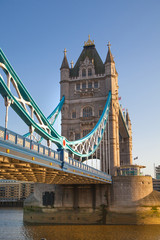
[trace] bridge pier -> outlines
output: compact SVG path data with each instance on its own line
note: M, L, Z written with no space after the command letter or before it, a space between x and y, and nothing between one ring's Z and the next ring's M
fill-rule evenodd
M153 191L152 182L152 178L149 176L114 176L112 185L107 184L65 185L57 185L35 184L35 193L25 200L24 209L24 221L30 223L53 224L127 224L160 224L160 192Z
M69 224L105 224L105 219L104 214L109 204L109 198L110 185L95 185L91 184L83 185L55 185L39 184L35 184L35 190L34 194L29 197L25 202L24 207L24 222L36 223Z

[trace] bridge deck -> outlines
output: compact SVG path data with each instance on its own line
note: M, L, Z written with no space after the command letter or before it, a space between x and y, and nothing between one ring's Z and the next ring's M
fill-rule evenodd
M67 152L60 153L28 139L4 128L0 127L0 179L7 179L36 182L52 184L95 184L99 183L103 184L107 183L111 183L111 176L106 173L100 171L80 162L68 157Z

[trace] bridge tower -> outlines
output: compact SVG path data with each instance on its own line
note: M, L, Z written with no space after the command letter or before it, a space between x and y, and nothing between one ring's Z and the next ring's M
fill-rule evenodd
M115 175L116 166L117 167L124 164L132 164L132 139L131 124L128 111L124 119L120 114L121 109L120 109L118 93L118 74L116 70L115 64L110 47L110 43L108 43L108 51L105 62L102 61L95 47L94 41L91 42L90 35L88 41L84 43L83 49L75 65L73 67L73 60L71 63L71 67L69 67L65 48L64 56L60 70L61 72L61 78L60 82L61 86L61 99L64 94L65 96L65 103L62 109L62 127L61 134L70 140L76 140L82 138L90 132L98 121L101 115L106 102L109 91L111 91L112 97L110 109L109 119L103 138L99 147L92 157L93 158L97 158L101 160L101 170L113 175Z

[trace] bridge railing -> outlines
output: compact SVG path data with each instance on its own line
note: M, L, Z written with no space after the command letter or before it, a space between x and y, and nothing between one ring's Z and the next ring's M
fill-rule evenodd
M72 158L70 158L69 156L68 161L65 160L65 162L68 162L70 166L71 165L75 167L81 168L82 170L91 172L92 173L98 175L102 175L100 176L105 177L107 174L108 176L108 174L92 167L76 160Z
M63 163L67 164L68 166L74 169L81 169L84 174L88 175L88 173L91 173L91 175L94 175L101 178L105 178L110 179L107 181L111 182L111 176L106 173L96 169L83 163L76 160L70 157L69 158L68 151L62 149L63 153L64 151L63 156L61 151L58 152L53 150L53 149L47 147L25 137L18 134L12 131L7 129L0 126L0 140L4 141L17 146L17 148L21 148L32 151L39 154L44 156L45 157L49 157L49 161L52 161L57 160L62 162L62 165L64 165ZM64 155L65 152L65 157Z
M20 135L2 127L0 127L0 140L4 140L9 142L13 144L15 144L20 147L22 147L26 149L31 150L34 152L53 158L57 160L60 160L60 153L38 143L34 141L24 137Z

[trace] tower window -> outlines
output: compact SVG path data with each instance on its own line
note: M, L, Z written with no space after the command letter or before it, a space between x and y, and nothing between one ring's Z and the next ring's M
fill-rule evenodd
M86 129L88 130L83 130L83 137L87 135L90 131L91 130Z
M92 87L92 82L88 82L88 88L91 89Z
M75 133L75 140L79 140L80 138L80 133Z
M0 190L0 197L5 197L5 187L1 187Z
M103 110L101 108L99 111L99 118L102 114Z
M92 116L92 108L90 107L85 107L83 110L83 117L88 117Z
M86 89L86 83L84 83L86 82L82 83L82 89Z
M90 67L88 70L88 76L92 76L92 69Z
M85 77L86 75L86 69L82 69L82 77Z
M75 119L76 117L76 112L74 110L72 113L72 118Z
M80 84L78 82L76 85L76 90L80 90Z
M98 81L95 81L94 84L94 88L98 88Z

